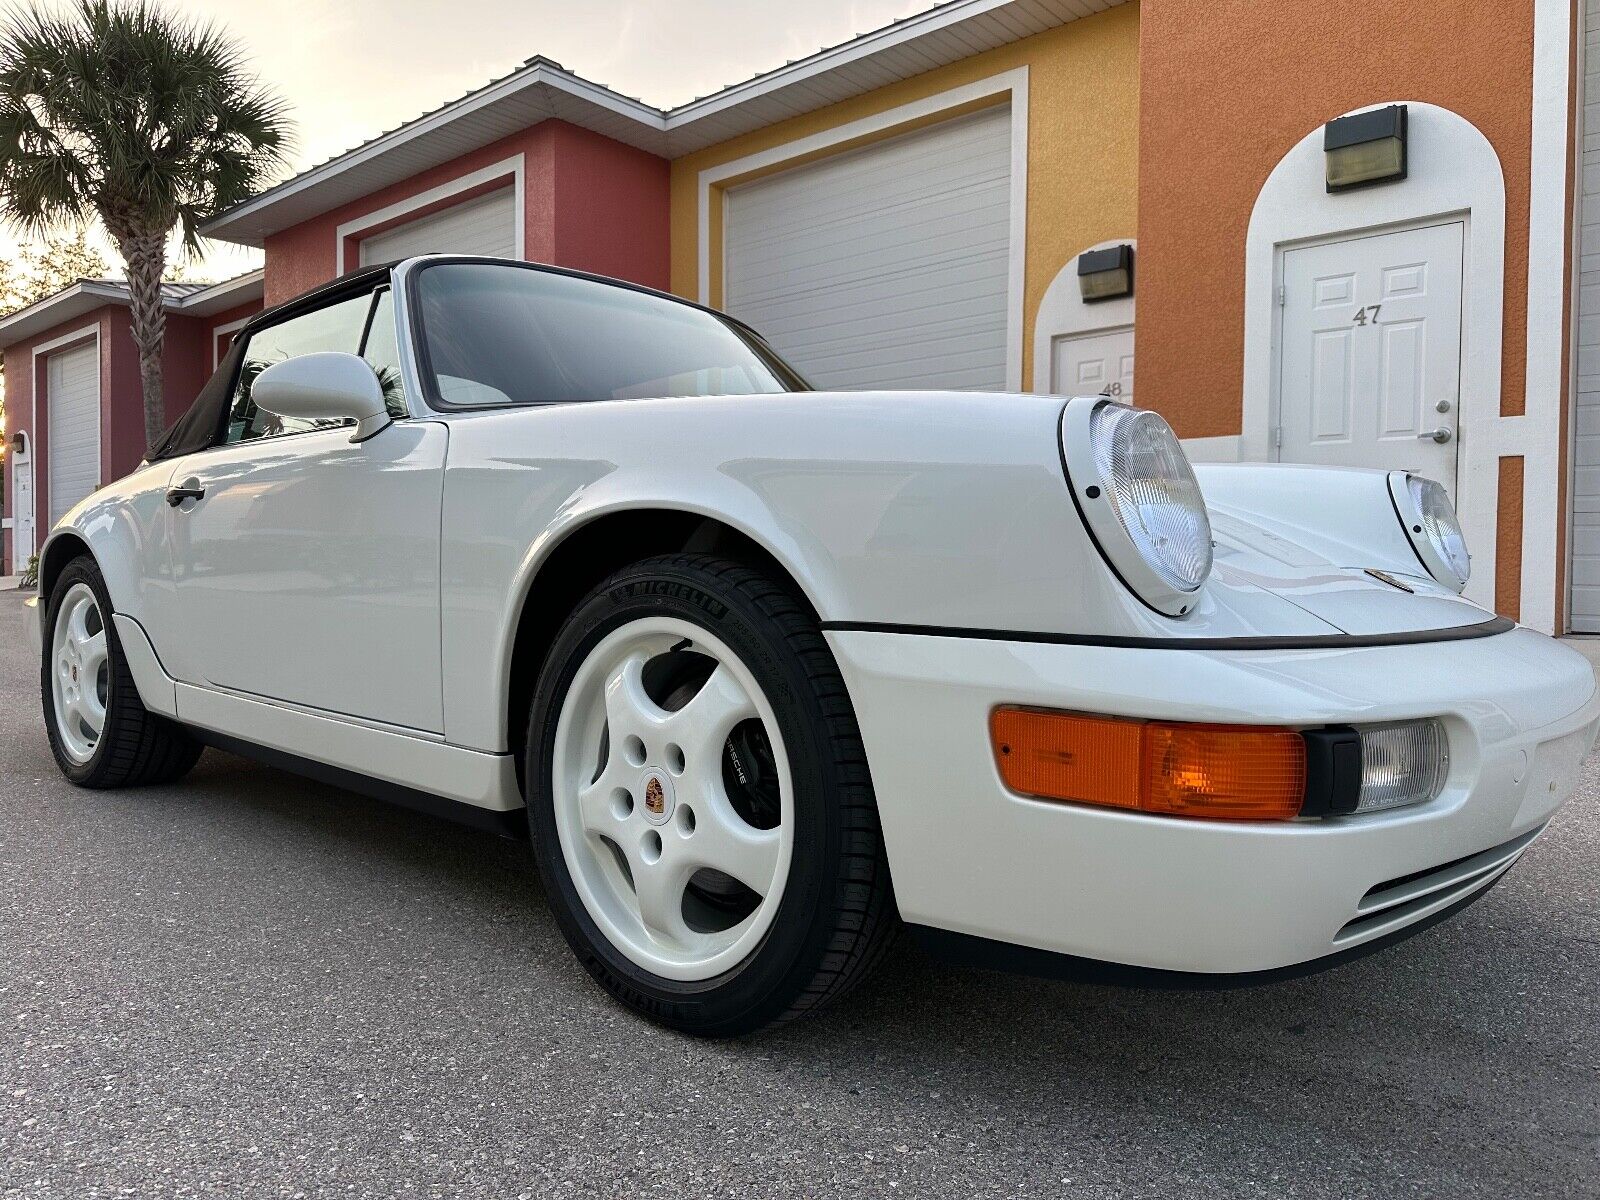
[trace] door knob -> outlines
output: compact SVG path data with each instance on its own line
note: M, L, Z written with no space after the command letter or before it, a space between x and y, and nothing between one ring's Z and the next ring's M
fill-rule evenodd
M1449 442L1453 435L1451 429L1441 427L1433 430L1421 432L1416 436L1420 440L1431 440L1436 443L1443 444Z

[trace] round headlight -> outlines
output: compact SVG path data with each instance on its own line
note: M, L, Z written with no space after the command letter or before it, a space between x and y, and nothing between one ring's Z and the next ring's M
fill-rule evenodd
M1458 592L1464 589L1470 577L1470 558L1461 524L1446 489L1435 480L1402 472L1392 472L1389 481L1397 513L1420 560L1434 578Z
M1095 397L1070 400L1063 415L1062 445L1071 487L1088 528L1111 568L1145 604L1167 615L1182 616L1193 608L1195 594L1210 574L1213 553L1211 529L1200 487L1177 437L1161 415Z

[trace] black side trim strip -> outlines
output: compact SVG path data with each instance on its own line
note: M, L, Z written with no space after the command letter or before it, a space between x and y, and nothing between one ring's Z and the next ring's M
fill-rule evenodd
M1224 638L1144 637L1084 634L1063 634L890 623L826 621L820 625L824 631L884 633L1047 644L1167 650L1283 650L1393 646L1467 640L1495 636L1515 629L1515 623L1508 618L1497 617L1485 622L1430 630L1380 634L1335 634Z
M220 733L186 726L191 735L206 745L329 785L515 840L526 840L528 836L526 810L522 808L506 811L486 809L374 778Z
M1222 991L1269 984L1309 976L1380 951L1450 918L1483 897L1510 871L1509 867L1494 880L1443 909L1399 930L1354 947L1277 969L1233 974L1198 973L1132 966L1031 948L919 925L906 926L920 946L931 955L954 965L1083 983L1162 990Z

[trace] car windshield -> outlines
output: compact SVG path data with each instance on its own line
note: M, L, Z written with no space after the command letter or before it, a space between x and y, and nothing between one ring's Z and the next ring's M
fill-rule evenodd
M432 398L445 405L470 407L583 402L594 400L793 392L806 385L754 335L708 311L663 297L583 277L508 264L441 262L422 266L415 279L425 383Z

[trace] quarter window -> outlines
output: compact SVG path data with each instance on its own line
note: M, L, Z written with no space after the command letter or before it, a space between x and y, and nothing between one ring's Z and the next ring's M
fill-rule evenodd
M362 353L379 378L389 416L398 421L409 416L402 379L399 347L392 291L386 287L377 293Z
M338 426L347 422L282 417L259 409L250 396L254 381L267 367L290 358L323 351L359 352L375 297L368 293L298 316L252 333L247 343L230 410L225 441L232 443Z

